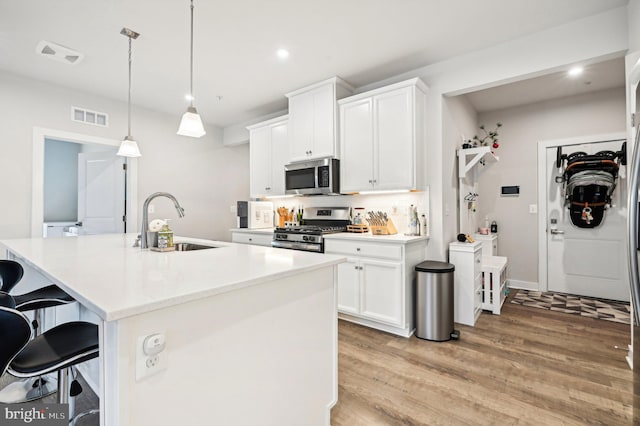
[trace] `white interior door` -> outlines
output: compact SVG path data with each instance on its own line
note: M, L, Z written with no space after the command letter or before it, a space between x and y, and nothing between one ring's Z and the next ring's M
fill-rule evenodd
M113 152L90 152L78 154L78 218L83 234L124 233L125 199L125 180L124 157L119 157Z
M555 182L555 177L561 175L555 165L556 159L557 147L548 147L546 151L547 201L547 281L549 291L617 300L629 301L628 272L626 262L626 196L625 167L621 166L616 188L612 197L612 207L606 210L603 221L598 227L590 229L577 227L572 224L568 208L564 204L563 185ZM591 154L604 150L619 151L624 141L612 141L567 146L563 146L563 154L581 151Z

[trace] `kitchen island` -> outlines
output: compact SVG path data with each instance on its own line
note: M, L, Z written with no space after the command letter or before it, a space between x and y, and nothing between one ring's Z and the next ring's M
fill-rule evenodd
M3 240L8 256L37 271L62 288L77 300L82 309L95 313L100 331L99 386L101 425L163 425L192 424L196 418L199 424L242 425L265 425L330 424L330 409L337 401L337 319L334 267L345 260L343 256L325 255L247 245L188 239L192 242L218 247L190 252L158 252L132 247L135 235L86 236L73 238ZM160 366L146 375L142 339L157 332L166 337L166 348L159 354Z

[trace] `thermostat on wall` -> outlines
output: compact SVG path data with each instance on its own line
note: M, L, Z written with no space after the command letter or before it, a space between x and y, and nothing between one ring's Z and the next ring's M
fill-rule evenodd
M520 192L520 187L518 186L502 186L501 189L501 195L504 196L518 196Z

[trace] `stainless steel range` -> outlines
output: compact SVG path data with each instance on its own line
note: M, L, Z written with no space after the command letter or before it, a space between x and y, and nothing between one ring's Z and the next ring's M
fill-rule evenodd
M324 252L324 240L323 235L340 232L345 232L349 221L349 207L313 207L307 208L303 211L302 224L298 226L281 228L276 228L271 246L275 247L316 252L320 253Z

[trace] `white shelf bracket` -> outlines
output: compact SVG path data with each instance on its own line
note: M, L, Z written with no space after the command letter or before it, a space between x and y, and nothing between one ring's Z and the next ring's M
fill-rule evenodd
M472 170L475 165L484 160L486 162L499 162L499 157L495 156L489 147L477 147L479 148L459 149L457 153L459 160L459 178L464 178L468 172ZM468 161L466 159L470 156L474 156Z

